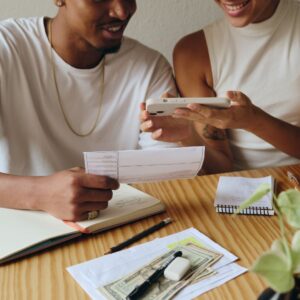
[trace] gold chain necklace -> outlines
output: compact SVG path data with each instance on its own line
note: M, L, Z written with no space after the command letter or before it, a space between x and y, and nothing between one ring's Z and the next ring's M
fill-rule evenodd
M80 133L75 130L71 124L71 123L68 118L63 107L58 87L56 75L55 65L53 57L52 36L52 20L50 19L48 23L48 31L50 47L50 59L52 70L53 79L55 87L57 94L58 101L65 121L71 131L76 135L80 137L86 137L93 133L97 125L100 115L102 104L103 95L104 87L104 67L105 63L104 58L101 64L100 79L100 93L98 109L95 121L91 128L85 133Z

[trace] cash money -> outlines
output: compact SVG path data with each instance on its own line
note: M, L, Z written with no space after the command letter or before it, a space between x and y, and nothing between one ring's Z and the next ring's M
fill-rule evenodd
M142 299L149 300L166 300L170 299L186 286L191 283L195 283L204 278L211 275L213 271L207 268L221 258L221 254L202 248L192 243L186 244L188 245L180 246L173 250L168 252L152 261L150 264L146 265L132 273L114 282L99 288L98 290L108 299L122 300L126 298L135 287L141 284L154 273L156 269L166 262L176 251L182 251L183 255L182 256L188 259L191 264L191 270L179 281L174 281L167 279L163 276L148 289Z

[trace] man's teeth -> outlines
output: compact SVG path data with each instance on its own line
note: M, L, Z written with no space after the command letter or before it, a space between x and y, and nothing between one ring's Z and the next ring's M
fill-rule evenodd
M112 27L108 27L107 30L112 32L116 32L120 30L121 30L122 26L110 26Z
M246 0L238 4L230 4L226 3L225 5L228 10L233 12L234 11L240 10L241 9L247 5L249 1L250 0Z

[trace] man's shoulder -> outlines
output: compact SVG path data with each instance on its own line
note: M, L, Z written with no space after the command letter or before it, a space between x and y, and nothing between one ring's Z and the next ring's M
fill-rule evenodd
M300 0L290 0L291 6L291 10L296 13L298 21L300 17Z
M40 17L33 17L31 18L11 18L4 20L3 19L0 23L0 31L6 31L11 32L23 30L29 30L36 29L41 19Z
M298 0L290 0L292 4L292 6L293 4L295 8L300 9L300 1Z
M41 18L35 17L31 18L20 18L16 19L12 18L4 20L0 22L0 35L4 40L9 41L17 41L21 39L27 39L32 36L38 34L38 29L40 21L41 23Z
M116 53L110 54L106 56L105 60L107 68L107 74L112 74L116 80L116 76L120 76L120 78L124 78L124 73L127 74L126 78L126 87L130 83L135 88L141 88L141 85L150 87L151 85L165 80L167 82L161 86L163 86L171 81L171 76L172 72L170 64L164 56L157 51L131 38L125 37L124 36L120 50ZM161 94L163 91L159 91Z
M130 59L131 58L135 60L140 62L149 63L164 59L163 55L158 51L145 45L138 41L132 38L128 37L124 37L123 39L122 46L118 54L118 56L122 57L125 56Z

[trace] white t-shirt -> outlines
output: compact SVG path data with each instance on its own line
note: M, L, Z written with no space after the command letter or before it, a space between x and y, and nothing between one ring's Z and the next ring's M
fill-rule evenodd
M171 67L161 54L129 38L124 38L120 51L106 56L104 68L105 72L103 96L101 107L101 114L95 130L89 137L79 137L71 132L66 123L59 105L58 97L52 74L50 55L50 46L44 27L44 18L31 18L27 19L8 20L0 22L0 172L18 175L46 175L62 169L83 165L82 151L139 149L140 148L173 146L170 144L156 142L150 138L150 134L140 134L139 127L140 102L152 97L160 97L164 91L176 92ZM100 95L100 79L101 63L93 69L77 69L69 65L58 56L53 49L53 54L59 93L68 119L76 131L86 133L92 126L96 118Z
M212 24L204 29L207 44L212 68L214 86L213 87L217 94L222 95L227 90L239 90L246 94L254 104L273 116L296 126L300 126L300 3L293 0L281 0L275 13L271 18L263 22L240 28L232 27L227 20L223 19ZM240 129L228 130L230 142L234 157L236 169L245 169L292 164L300 162L300 160L290 156L278 150L273 146L251 133Z

